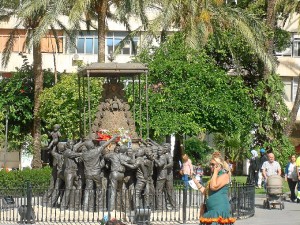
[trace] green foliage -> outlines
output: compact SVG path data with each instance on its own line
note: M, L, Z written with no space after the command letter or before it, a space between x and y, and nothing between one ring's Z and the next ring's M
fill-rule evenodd
M1 144L1 143L5 141L5 127L4 123L0 123L0 146ZM5 121L5 116L3 111L0 111L0 121Z
M197 135L201 132L224 132L231 133L240 130L249 129L255 117L253 105L249 96L249 91L244 85L242 80L238 77L230 77L223 71L218 68L215 64L204 52L194 51L185 44L181 35L177 34L155 51L153 55L141 55L144 61L148 63L149 71L149 104L150 126L156 136L175 133L192 135Z
M224 153L225 157L229 159L232 162L237 162L243 160L249 151L251 145L253 141L254 135L250 134L252 133L247 133L243 134L236 132L238 133L228 134L220 134L222 133L215 134L214 138L214 142L218 150Z
M19 6L20 0L0 0L0 10L3 9L15 9Z
M256 104L259 117L258 120L259 124L256 124L257 132L258 144L263 145L267 143L271 144L274 140L278 140L282 138L284 128L287 122L288 118L288 110L285 104L282 96L283 94L283 84L280 78L277 74L270 75L268 80L264 81L260 81L257 86L253 93L254 95L254 100Z
M184 151L191 159L193 163L193 164L200 163L206 163L206 156L210 154L213 150L212 148L208 146L207 142L203 141L196 137L192 137L185 140L184 144L185 148Z
M60 131L63 136L62 139L75 139L79 138L80 120L80 116L79 112L80 108L78 82L77 75L63 75L61 81L54 86L50 88L45 88L43 93L41 96L41 108L40 112L42 119L45 124L45 128L44 133L46 133L46 130L51 131L54 124L60 124L61 128ZM91 102L91 110L92 120L95 115L98 105L100 101L100 96L102 85L102 80L98 78L93 79L91 78L90 96ZM88 124L88 104L86 98L84 107L86 112L86 123ZM85 93L87 93L87 82L85 82ZM81 88L80 92L83 93L83 89ZM83 111L83 105L82 108Z
M23 188L25 187L27 181L29 181L33 187L47 187L49 184L52 169L49 167L45 167L41 169L25 169L21 171L17 170L18 171L14 171L6 172L5 170L1 170L0 173L0 189L11 189L11 190Z
M33 69L31 65L25 64L21 68L17 69L17 72L12 74L14 75L10 78L4 78L0 83L0 115L4 115L8 114L9 132L8 130L9 149L19 150L28 136L32 132L33 120L33 112L34 90L34 86ZM54 75L48 70L44 70L44 86L49 87L54 85ZM5 118L0 116L2 124L5 124Z
M275 32L274 37L275 50L278 52L284 51L287 48L291 46L291 36L290 32L280 29L281 28L276 28Z
M276 158L275 158L280 164L282 168L282 172L284 172L284 169L289 159L292 154L295 154L295 148L291 143L288 137L284 136L282 136L281 139L274 139L272 142L268 143L268 146L270 150L271 148L273 152Z

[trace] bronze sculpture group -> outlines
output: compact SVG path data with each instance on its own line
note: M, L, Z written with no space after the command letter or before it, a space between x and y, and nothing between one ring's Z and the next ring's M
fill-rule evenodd
M113 210L119 207L130 209L140 208L149 208L157 210L175 208L175 201L173 187L173 158L170 152L172 146L167 143L160 145L149 139L145 140L140 140L134 144L134 149L125 144L116 141L119 137L116 135L105 141L97 141L89 139L75 143L74 141L69 141L65 143L59 141L52 145L50 151L53 158L53 167L51 183L43 198L43 203L52 207L59 206L63 209L79 209L91 211L100 210Z
M96 113L95 118L91 127L91 134L83 140L78 142L70 141L63 143L58 140L61 136L59 131L60 125L55 125L50 135L51 141L48 147L52 157L53 165L51 182L47 192L43 195L43 203L49 206L59 206L64 209L81 209L90 211L101 210L114 210L120 207L128 209L144 208L159 209L175 208L175 200L173 190L173 158L171 155L171 146L167 143L160 145L149 139L143 140L138 137L135 127L135 119L130 110L130 105L126 101L124 91L124 84L117 78L110 78L103 85L102 97ZM108 134L107 131L115 131Z

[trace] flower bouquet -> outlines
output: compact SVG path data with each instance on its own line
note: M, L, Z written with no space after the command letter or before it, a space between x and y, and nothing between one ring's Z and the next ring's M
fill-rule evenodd
M117 130L111 131L103 129L100 129L97 133L98 138L96 139L99 141L107 141L112 138L112 136L116 135L120 136L116 139L116 142L120 145L128 145L128 147L131 147L131 135L130 135L128 130L126 130L122 127Z

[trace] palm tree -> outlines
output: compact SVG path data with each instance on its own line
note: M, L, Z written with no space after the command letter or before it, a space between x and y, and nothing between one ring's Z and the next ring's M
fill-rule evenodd
M34 140L33 145L34 152L33 157L32 168L40 168L42 164L41 163L41 119L39 115L40 105L40 95L43 89L43 74L42 65L41 38L33 42L32 36L33 37L37 36L37 29L42 21L46 14L46 8L35 8L30 15L23 14L25 10L29 7L32 2L31 0L26 0L19 8L14 11L10 12L9 16L14 16L19 20L11 32L7 42L6 43L2 58L2 64L5 68L9 61L10 57L14 44L14 37L17 31L20 26L24 26L27 32L25 46L23 46L23 49L32 47L33 59L34 86L34 104L33 115L34 113L33 122L33 132L32 130Z
M264 62L269 69L273 71L275 67L275 60L272 54L269 54L264 47L266 36L264 26L259 20L259 19L241 9L225 4L223 0L191 0L183 1L163 0L160 4L155 6L158 13L157 17L149 22L149 26L148 27L151 33L157 34L160 30L182 30L186 35L186 43L195 48L201 48L206 44L210 35L213 34L218 38L218 32L223 32L229 29L233 30L240 34L247 42L251 47L253 51L257 53L258 57ZM228 40L228 44L230 48L230 40ZM238 56L233 57L238 60Z
M39 8L47 8L48 11L41 21L34 38L34 42L38 40L48 32L48 28L50 24L55 24L61 15L65 15L69 16L69 21L70 25L69 30L73 31L80 30L80 22L85 21L88 29L92 27L96 28L98 32L98 62L105 62L105 36L107 29L107 19L123 23L129 31L131 31L128 20L130 16L135 15L139 16L143 24L147 24L147 18L145 15L145 8L149 1L131 0L94 0L90 1L84 0L58 0L38 1L34 0L30 7L23 11L23 15L29 16L34 9ZM97 25L93 24L93 21L97 21Z

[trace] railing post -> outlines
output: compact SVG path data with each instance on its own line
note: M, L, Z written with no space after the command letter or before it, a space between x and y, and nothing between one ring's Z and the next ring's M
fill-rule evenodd
M32 208L32 187L30 182L28 180L27 183L27 204L26 217L26 221L29 222L34 223L34 219L32 215L33 215Z
M111 218L111 185L109 185L107 192L108 190L108 203L107 201L108 205L107 203L108 217L108 222Z
M183 217L183 221L184 225L186 222L186 218L187 204L187 187L185 186L183 190L183 206L182 211L183 209L182 213Z

